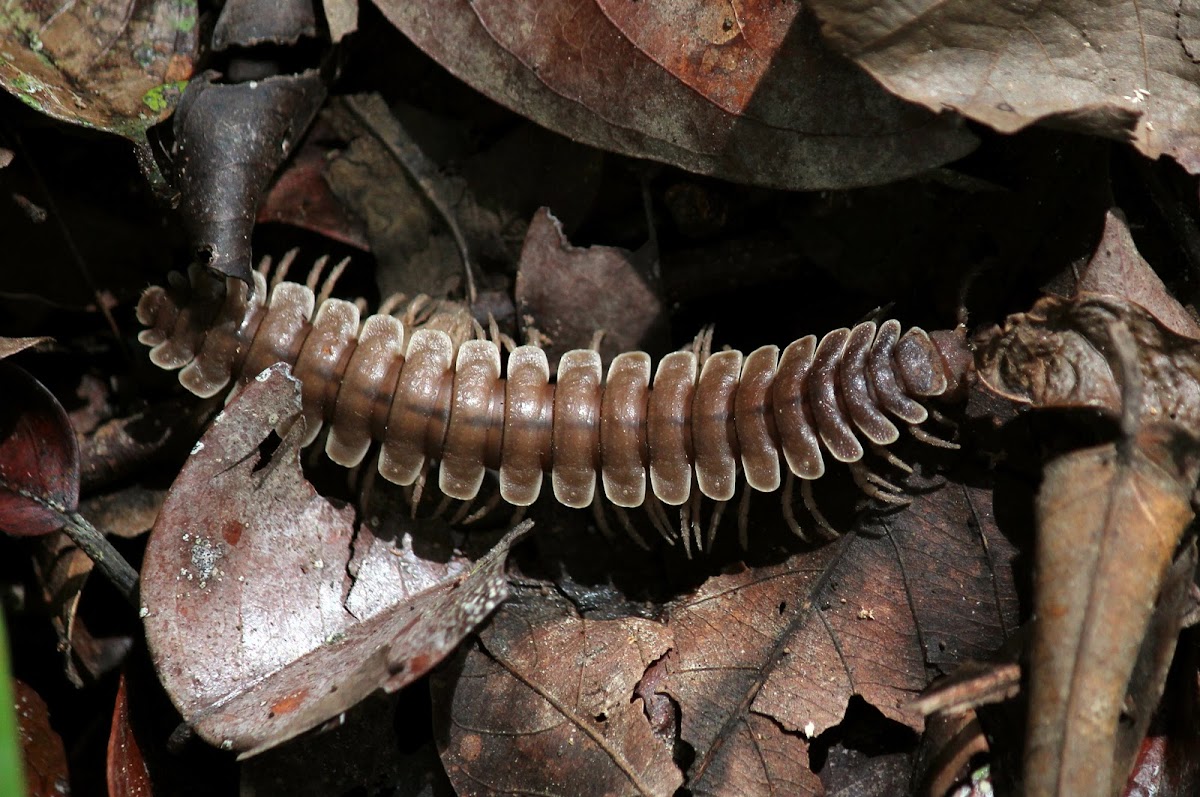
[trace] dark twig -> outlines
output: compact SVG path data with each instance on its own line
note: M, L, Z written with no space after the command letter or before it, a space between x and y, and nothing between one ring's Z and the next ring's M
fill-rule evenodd
M91 558L95 566L117 589L131 605L138 606L138 574L119 552L115 549L102 533L76 511L64 515L67 521L63 530L80 549Z

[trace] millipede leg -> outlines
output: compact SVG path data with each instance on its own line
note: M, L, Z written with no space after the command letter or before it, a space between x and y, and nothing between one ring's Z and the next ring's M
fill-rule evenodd
M507 527L511 528L519 524L523 521L528 510L528 506L516 506Z
M318 306L325 301L331 296L337 281L342 275L350 263L350 258L348 255L336 264L322 284L316 299L316 303Z
M900 488L884 479L871 471L860 462L849 464L850 471L855 484L868 496L883 502L900 506L906 506L912 502L903 492Z
M496 509L502 499L498 489L493 490L487 501L475 512L468 516L463 521L463 525L467 525L475 523L484 518Z
M404 293L398 292L391 294L383 300L378 310L378 315L393 315L397 309L406 302L407 298Z
M961 445L943 439L927 432L916 424L909 424L909 430L913 437L918 440L931 446L952 450L959 450Z
M411 501L411 517L415 519L417 515L417 510L423 495L429 472L430 465L427 459L423 464L420 473L412 486Z
M288 250L281 259L270 282L269 292L285 280L289 270L299 253L299 248L295 248Z
M462 501L459 507L448 521L450 525L462 525L470 510L474 503L474 499L470 500Z
M601 343L606 333L605 330L600 329L594 332L587 348L594 351L599 351Z
M793 496L795 477L789 470L786 477L784 487L781 496L782 513L785 521L792 532L805 542L811 543L812 541L800 525L796 519L793 506Z
M686 502L679 506L680 528L680 535L684 546L685 554L688 559L692 558L690 523L690 503Z
M728 501L716 501L709 522L705 543L706 549L711 551L715 542L715 538L716 532L721 520Z
M661 502L652 492L648 492L644 506L652 524L659 533L669 544L674 545L677 539L671 529L671 523Z
M803 480L801 489L802 499L806 508L810 514L822 529L826 530L830 534L826 535L829 539L837 539L841 534L831 525L820 511L816 503L812 488L813 481Z
M330 259L328 255L321 255L313 264L305 282L306 288L312 293L316 293L317 287L326 266ZM319 304L319 301L315 303Z
M748 531L751 497L754 491L747 486L744 486L742 497L739 503L738 520L739 544L742 550L748 550Z
M430 517L435 519L443 517L448 510L451 504L456 499L453 499L448 496L443 495L437 505ZM414 502L414 511L416 505Z
M637 531L627 513L621 507L613 505L614 512L620 523L625 531L635 544L644 550L650 550L650 547L641 534Z
M878 457L882 459L888 464L907 475L912 475L914 471L913 467L886 448L877 444L871 444L871 451Z
M689 526L691 530L697 553L703 552L702 520L703 496L694 485L691 495L690 501L691 505Z
M599 500L593 500L591 506L593 516L599 531L606 541L616 544L616 537L608 522L602 507L602 502Z

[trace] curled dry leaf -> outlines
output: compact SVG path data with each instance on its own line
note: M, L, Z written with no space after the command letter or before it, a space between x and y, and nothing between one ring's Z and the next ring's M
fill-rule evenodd
M180 209L195 248L207 254L209 268L251 284L251 258L250 237L260 200L270 178L295 147L326 96L324 81L316 69L293 75L281 75L234 85L217 83L218 74L207 71L189 84L173 120L176 141L175 184L182 197Z
M993 330L981 341L977 357L978 373L987 387L1007 399L1042 408L1094 408L1118 417L1122 411L1121 389L1110 329L1115 323L1127 327L1136 344L1136 364L1143 387L1137 415L1148 420L1169 420L1194 433L1200 434L1200 348L1195 340L1172 332L1149 311L1121 297L1084 294L1072 299L1048 297L1038 301L1030 312L1011 316L1002 329Z
M620 352L647 349L662 351L669 340L657 269L657 251L649 244L636 252L608 246L573 247L565 237L560 222L544 207L534 215L524 242L516 282L517 311L527 331L532 328L545 337L541 342L550 362L556 363L567 350L588 347L597 331L604 332L599 349L605 364Z
M1037 502L1038 526L1034 582L1035 623L1030 657L1028 730L1024 762L1025 793L1033 797L1067 794L1094 795L1121 794L1136 751L1136 742L1145 732L1163 685L1183 613L1178 599L1157 607L1176 548L1193 515L1190 499L1200 472L1200 447L1194 437L1175 427L1150 426L1134 441L1074 451L1047 464ZM1160 664L1130 683L1155 608L1160 608L1176 620L1155 643ZM1126 693L1144 688L1137 680L1155 681L1141 705L1131 705ZM1121 726L1135 741L1121 750L1118 735Z
M98 2L58 4L22 2L8 3L0 14L0 85L33 108L61 120L119 134L132 140L150 158L144 132L171 114L192 71L197 49L197 9L194 0L102 0Z
M975 146L973 138L952 120L921 111L890 96L862 74L827 51L810 17L796 4L741 4L736 10L692 2L642 6L586 0L563 0L529 5L489 0L465 5L447 0L387 1L377 3L388 19L440 64L484 94L543 125L587 144L733 180L797 189L837 188L887 182L959 158Z
M670 631L657 622L635 618L596 621L579 617L567 602L543 600L506 606L483 631L476 646L464 652L451 670L434 678L435 730L447 772L460 795L493 795L520 793L568 795L673 795L684 781L672 759L670 741L655 737L635 689L649 666L666 652L671 643Z
M378 688L396 690L425 674L475 628L508 593L502 569L509 547L529 526L517 527L468 572L398 600L359 622L344 604L351 584L347 571L353 534L351 509L336 510L303 479L299 466L299 441L303 437L299 385L282 366L274 366L245 388L197 445L165 502L146 549L141 589L147 639L160 680L187 722L207 741L248 755L267 749L344 711ZM273 429L291 428L271 458L262 459L258 449Z
M74 511L78 502L80 483L80 455L74 432L63 408L49 391L24 370L10 363L0 361L0 385L5 386L0 396L0 529L17 536L31 536L49 533L64 526L65 514Z
M1167 153L1193 173L1200 170L1200 53L1183 32L1200 26L1200 12L1193 4L1155 0L1147 4L1127 0L1100 5L1069 0L1014 6L977 0L949 3L931 1L846 4L835 0L815 0L810 6L822 23L822 32L835 48L854 60L896 95L934 110L951 109L1007 133L1041 121L1123 140L1131 139L1140 152L1153 159Z

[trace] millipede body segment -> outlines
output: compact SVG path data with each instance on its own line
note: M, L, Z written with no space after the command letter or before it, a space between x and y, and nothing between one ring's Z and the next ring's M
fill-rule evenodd
M702 359L688 350L666 355L655 368L646 352L621 353L604 375L598 352L581 349L564 354L553 383L545 354L535 346L515 347L502 370L500 349L490 340L469 340L456 347L446 332L421 328L408 335L402 323L390 315L373 315L361 322L358 306L335 298L316 303L312 287L280 281L267 296L266 280L258 273L254 292L236 280L196 288L177 275L168 288L151 287L136 310L153 363L166 369L182 368L179 381L197 396L214 396L236 378L244 383L275 362L289 363L300 382L309 443L328 423L327 456L343 466L359 465L373 440L380 442L379 472L393 483L413 485L431 460L440 460L439 487L449 497L468 500L477 496L488 468L499 472L501 498L519 507L535 502L547 472L557 501L580 508L593 503L598 476L607 499L619 507L642 506L648 491L667 505L683 505L692 495L693 482L704 496L723 502L734 496L739 469L752 489L769 492L780 488L785 467L800 479L815 480L824 475L827 458L854 464L864 457L864 445L886 446L899 439L898 421L914 429L929 417L922 400L959 389L972 362L961 333L902 328L894 319L800 338L783 349L767 345L748 353L721 351Z

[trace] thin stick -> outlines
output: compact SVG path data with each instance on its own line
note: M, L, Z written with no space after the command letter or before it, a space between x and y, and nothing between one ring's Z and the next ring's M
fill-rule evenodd
M109 580L131 605L138 606L138 574L98 529L77 512L73 512L63 515L67 522L63 529L75 545L91 558L96 568Z

